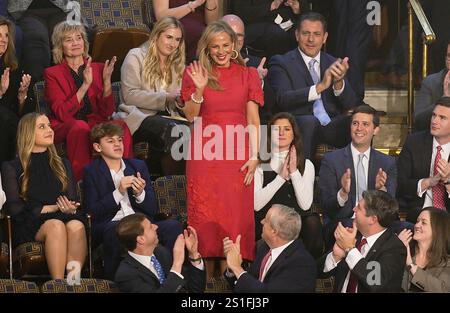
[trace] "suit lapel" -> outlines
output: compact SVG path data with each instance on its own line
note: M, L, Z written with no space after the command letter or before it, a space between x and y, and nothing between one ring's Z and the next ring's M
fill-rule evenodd
M295 249L298 249L298 240L294 240L288 247L286 247L273 263L270 267L266 274L264 278L264 282L265 281L270 278L270 275L276 270L278 266L282 266L286 258L290 256Z
M351 172L351 187L350 194L355 196L353 200L352 207L352 209L355 204L356 194L356 178L355 168L353 160L353 157L351 149L351 144L350 144L345 148L344 153L345 170L349 168L350 168Z
M143 265L138 261L132 257L127 253L125 257L126 261L133 267L143 274L154 280L159 284L159 280L158 278L153 272Z
M382 248L383 244L390 238L392 234L390 230L389 229L385 229L387 230L376 240L374 244L370 249L366 255L365 258L367 261L373 260L372 259L376 254L378 250Z
M429 176L430 166L432 160L433 146L433 136L427 132L425 137L424 140L424 145L425 153L418 153L415 155L423 155L422 167L426 176L423 177L427 177Z
M103 158L100 157L96 160L98 160L98 167L101 174L102 175L103 175L107 184L107 189L110 190L115 190L116 188L112 179L111 172Z
M295 64L299 73L305 79L307 87L308 86L310 86L314 85L312 78L307 66L304 61L297 47L296 49L292 51L292 60L293 60L292 64Z
M369 164L368 175L367 186L368 190L375 189L375 181L378 169L377 167L378 161L378 157L376 153L375 149L371 148L370 155Z

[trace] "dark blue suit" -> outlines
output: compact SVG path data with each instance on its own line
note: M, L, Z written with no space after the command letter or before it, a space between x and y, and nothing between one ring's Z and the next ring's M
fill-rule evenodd
M343 222L349 228L352 224L351 218L353 215L353 209L356 204L356 189L355 168L350 144L347 147L331 152L325 154L321 164L319 175L319 183L322 207L328 221L324 228L324 233L327 249L334 241L333 233L339 221ZM397 182L397 170L395 160L393 157L384 154L372 148L370 153L367 186L369 190L375 189L375 183L377 172L381 167L387 174L387 180L385 186L389 194L395 197ZM351 187L347 202L345 203L344 207L340 207L337 198L337 194L341 187L341 178L349 167L351 171Z
M269 246L264 242L258 247L255 260L250 267L247 273L242 274L236 283L236 277L225 277L235 292L242 293L277 293L286 292L290 293L307 292L314 292L315 288L316 274L316 264L313 258L304 247L299 239L296 239L282 252L268 270L262 283L258 280L259 276L261 264L264 257L269 252Z
M84 204L92 218L93 246L103 243L104 250L104 266L105 276L109 279L113 279L116 270L121 260L121 247L116 232L116 226L118 222L112 220L120 208L120 203L116 204L113 193L116 188L112 179L111 173L106 163L102 158L98 158L85 167L85 174L83 183L84 195ZM137 203L130 187L127 191L130 202L133 209L136 213L143 213L154 223L153 218L158 211L155 194L151 185L151 181L146 164L142 160L128 159L124 159L125 167L124 176L136 176L138 171L146 182L145 193L145 198L142 203ZM181 232L181 225L176 220L168 220L155 223L158 225L158 236L162 244L171 249L177 237Z
M170 272L172 264L172 257L169 251L162 246L158 246L154 251L155 256L160 263L166 275L166 281L161 285L157 277L151 271L136 260L127 253L124 259L120 264L115 276L115 280L121 292L148 293L168 293L181 292L183 288L190 292L197 293L204 292L206 285L206 273L196 268L190 263L183 268L182 274L185 278L184 280L174 273Z
M322 92L321 97L324 107L332 121L325 127L321 126L318 120L313 115L313 107L314 101L308 102L309 90L314 83L310 73L298 49L296 48L283 55L277 55L271 58L269 65L269 83L275 93L277 110L289 112L295 115L303 137L305 157L311 159L314 155L315 148L318 142L323 142L338 147L342 147L350 142L350 118L344 114L358 104L354 91L347 80L345 80L345 87L342 93L337 98L334 94L332 86ZM320 58L320 69L321 73L320 77L323 78L325 71L336 59L327 53L321 51Z

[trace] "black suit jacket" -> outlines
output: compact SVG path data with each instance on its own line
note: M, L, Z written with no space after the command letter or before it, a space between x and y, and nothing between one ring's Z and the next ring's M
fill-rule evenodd
M115 280L121 292L148 293L173 293L183 291L183 286L190 292L199 293L205 291L206 281L206 276L205 272L198 269L190 263L183 268L182 274L185 278L183 279L170 271L172 264L172 260L171 255L167 249L162 246L158 246L154 252L155 256L163 268L166 275L166 281L161 285L157 277L151 271L136 260L127 253L124 259L121 263L115 275Z
M314 83L310 73L298 49L297 47L283 55L276 55L271 58L269 64L269 83L275 92L277 109L281 111L286 111L296 115L309 115L313 114L313 107L314 101L309 102L308 97L310 88ZM332 118L352 108L357 105L357 98L352 88L347 79L345 79L345 88L339 97L335 97L332 85L321 93L321 98L328 115ZM330 55L322 51L320 58L320 64L321 78L323 78L325 71L336 59Z
M362 293L373 292L402 292L401 286L406 260L406 249L404 245L398 237L394 233L387 229L376 241L367 254L366 257L361 259L355 266L352 271L358 278L358 292ZM321 271L323 276L335 275L334 292L341 292L347 275L349 271L349 267L344 259L339 262L336 268L327 273L323 273L323 269L327 254L322 257L319 262L319 271ZM379 284L370 285L368 282L376 281L379 276ZM379 268L379 274L373 271ZM374 260L378 263L369 263Z
M299 239L297 239L287 247L279 256L271 266L266 275L262 283L258 279L262 260L269 250L269 246L265 243L258 247L255 260L252 264L247 273L245 273L236 281L236 277L225 277L235 292L254 293L268 293L291 292L314 292L315 287L316 273L315 263L313 258L303 246Z
M418 197L417 192L417 186L420 179L430 177L430 170L433 146L433 137L428 130L425 131L414 133L408 136L400 154L397 165L398 169L398 192L397 197L399 201L400 208L406 211L409 210L423 207L426 195L425 192L422 197ZM445 203L448 213L450 209L450 199L445 196Z
M333 219L351 218L353 214L353 209L356 204L356 176L350 143L347 147L331 152L325 154L321 164L319 176L320 178L319 183L321 198L323 209L328 216ZM387 173L387 180L385 186L389 194L395 197L397 182L397 170L394 158L384 154L372 148L370 153L367 185L368 189L375 189L375 182L377 173L380 167ZM351 188L349 197L344 207L340 207L337 198L337 194L341 187L341 177L349 167L351 170Z

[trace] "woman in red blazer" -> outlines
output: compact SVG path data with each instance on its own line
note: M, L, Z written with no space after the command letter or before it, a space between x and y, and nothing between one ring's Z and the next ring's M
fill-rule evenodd
M85 29L82 25L69 23L65 21L58 24L54 29L52 37L53 51L53 58L56 65L48 68L44 71L45 87L45 99L51 109L50 120L55 133L55 143L66 142L67 157L71 163L76 180L82 179L83 167L90 162L92 154L92 146L90 142L90 130L94 125L109 120L115 109L111 86L111 75L114 69L115 57L103 63L91 63L91 59L88 55L89 46ZM113 121L124 128L124 158L132 158L132 139L129 129L123 121Z

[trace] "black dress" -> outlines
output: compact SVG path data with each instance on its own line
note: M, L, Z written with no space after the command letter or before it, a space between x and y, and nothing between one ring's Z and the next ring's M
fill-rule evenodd
M63 159L64 164L69 180L68 190L65 192L61 192L62 186L50 168L48 151L41 153L32 153L30 159L30 170L29 185L26 203L20 196L20 191L21 177L23 170L20 162L18 158L3 164L2 169L2 181L7 200L6 205L6 211L12 216L13 238L13 247L25 242L35 241L35 236L42 224L46 221L52 219L56 219L66 223L72 220L78 220L85 223L84 215L79 211L75 214L66 214L60 211L49 213L41 214L42 207L45 205L52 205L56 204L57 197L64 194L69 200L78 201L76 190L71 168L68 160Z
M19 110L19 106L17 96L22 76L22 72L20 68L15 69L17 70L10 71L10 81L8 89L0 99L0 166L3 161L12 160L15 156L16 137L17 125L20 117L24 114L34 111L32 96L32 85L30 84L28 91L28 95L21 113ZM0 59L0 76L2 75L6 67L4 63L4 55Z

